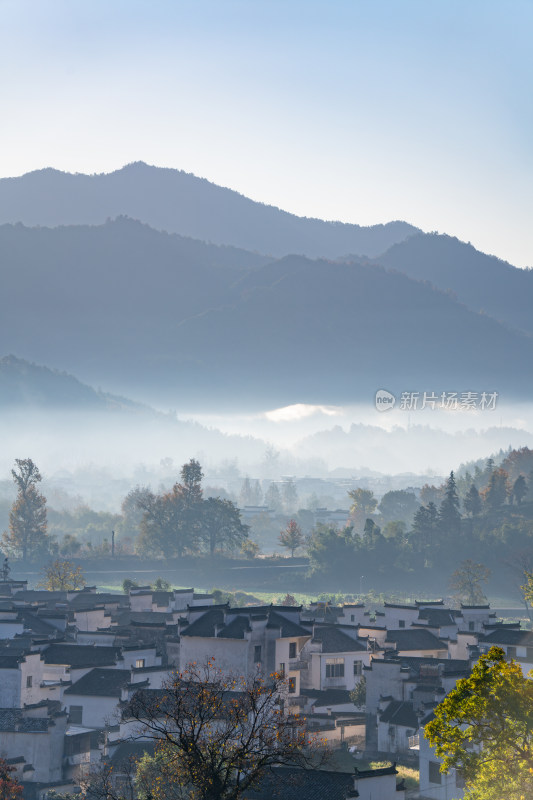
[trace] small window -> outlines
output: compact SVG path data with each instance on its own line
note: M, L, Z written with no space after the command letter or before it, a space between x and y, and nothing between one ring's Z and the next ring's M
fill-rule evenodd
M326 678L335 678L344 677L344 658L327 658L326 661Z
M362 673L362 662L360 661L354 661L353 670L354 677L355 676L360 676Z
M507 656L510 658L516 658L517 653L516 646L508 646L507 649Z
M282 677L286 676L285 675L285 663L280 663L279 666L279 675Z
M295 693L296 691L296 679L294 678L289 678L288 685L288 692L291 693Z
M261 645L255 645L254 648L254 663L260 663L261 661Z
M468 624L468 629L471 633L472 632L475 630L475 623L474 621L470 621Z
M354 622L355 620L355 616L353 613L351 616L351 622Z
M135 663L135 667L138 669L146 667L145 666L145 660L144 658L142 659L137 659Z
M429 782L435 784L441 784L442 780L442 774L440 771L440 764L437 762L429 761Z
M289 658L294 660L297 656L297 643L295 642L290 642L289 647Z
M27 676L26 681L26 688L32 688L32 676Z
M399 628L405 628L405 620L401 619L399 621Z
M83 706L71 705L69 708L69 720L71 724L82 724L82 716Z

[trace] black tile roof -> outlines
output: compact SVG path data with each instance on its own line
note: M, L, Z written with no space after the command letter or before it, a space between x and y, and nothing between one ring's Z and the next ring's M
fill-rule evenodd
M103 666L114 665L120 657L120 647L106 646L66 644L52 644L43 651L43 659L46 664L59 664L68 665L75 668Z
M91 695L103 697L120 697L122 688L128 684L131 678L129 670L95 668L89 672L72 685L65 690L65 694L80 695Z
M353 773L313 770L307 770L285 767L278 767L265 774L258 788L246 791L247 800L304 800L346 800L347 796L353 795L354 783L354 777Z
M390 643L394 643L398 651L433 650L442 650L446 649L446 645L431 632L420 628L414 629L388 630L385 642Z
M529 647L533 646L533 631L528 631L504 628L494 630L489 633L479 637L479 641L496 645L525 646Z
M315 626L314 633L313 642L320 642L322 645L322 653L359 652L367 652L366 642L363 644L344 633L336 626Z
M440 608L434 608L433 607L420 609L419 619L423 620L427 620L429 626L439 628L439 627L455 625L457 624L456 619L457 617L462 618L462 613L455 610Z
M398 725L416 730L419 724L418 719L411 702L392 700L384 711L380 714L380 721L386 723L393 725Z
M296 620L292 620L272 609L269 613L267 627L270 628L280 628L282 638L301 637L311 635L311 631L299 624Z
M181 632L181 636L215 637L215 625L223 625L224 621L224 612L223 608L213 608L208 610L197 619L189 624L186 629Z
M23 711L19 709L10 709L0 708L0 731L11 732L17 731L24 732L48 732L49 720L47 717L43 718L25 717Z
M336 689L319 690L311 689L301 689L301 695L307 698L309 698L312 704L319 707L329 707L342 704L351 703L350 693L348 690Z

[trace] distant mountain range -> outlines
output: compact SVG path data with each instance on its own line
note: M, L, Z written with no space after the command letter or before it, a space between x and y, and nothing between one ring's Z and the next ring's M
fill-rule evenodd
M110 175L74 176L49 170L0 181L0 220L10 218L15 224L0 224L0 341L3 353L77 373L84 381L157 404L179 408L265 408L297 403L370 403L377 388L395 391L497 391L504 399L530 398L533 349L533 271L519 270L448 236L423 234L402 223L366 229L298 218L181 172L134 164ZM142 222L123 216L100 224L66 224L82 219L89 223L114 213L137 213ZM312 255L327 251L328 260L286 253L299 249ZM154 229L147 224L180 229L185 236ZM242 248L243 244L265 253L284 253L281 259ZM199 241L191 236L226 242L223 246ZM53 228L28 226L23 223L58 225ZM359 251L367 256L339 256ZM373 245L360 244L368 234Z
M182 171L154 167L138 161L110 174L90 175L64 173L53 169L43 169L19 177L0 180L0 222L21 222L29 226L49 226L105 223L106 219L124 215L143 221L155 228L209 242L230 245L279 257L291 253L329 257L348 252L375 256L419 230L404 222L392 222L368 227L299 217L274 207L253 201L236 192Z

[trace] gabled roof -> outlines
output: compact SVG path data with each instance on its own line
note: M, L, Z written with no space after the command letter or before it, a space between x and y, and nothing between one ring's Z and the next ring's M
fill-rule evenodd
M366 641L364 645L343 632L336 626L321 626L315 627L314 632L313 642L317 642L322 644L321 653L327 653L358 652L367 652Z
M215 637L215 626L224 624L224 612L223 608L216 608L208 609L199 618L190 623L186 629L181 632L181 636Z
M273 608L269 613L267 627L270 628L279 628L281 631L281 637L284 638L310 636L311 632L297 622L290 619L279 613Z
M430 607L420 609L419 615L419 619L423 620L427 620L430 627L440 628L446 626L452 626L457 624L456 619L457 617L462 618L462 613L456 610Z
M347 703L352 703L349 691L340 689L328 689L324 690L312 689L301 689L301 696L309 698L312 702L313 705L320 707L329 707L337 705L343 705Z
M384 711L380 715L380 721L386 723L393 725L398 725L416 730L418 727L418 718L411 702L392 700Z
M308 770L286 767L277 767L266 773L257 788L246 792L246 797L253 800L346 800L346 797L354 797L354 775L350 773L316 770Z
M65 690L65 694L80 695L91 695L103 697L120 697L122 688L126 686L130 681L130 671L128 670L95 668L89 672L72 685Z
M479 636L479 641L495 645L526 646L530 647L533 646L533 631L529 631L503 628L493 630L487 634Z
M119 647L108 646L56 644L52 644L43 651L43 659L46 664L55 664L68 665L75 668L103 666L108 666L116 664L120 656L121 651Z
M391 643L395 643L397 650L402 651L431 650L442 650L446 649L446 645L431 632L422 628L391 630L387 632L386 642Z

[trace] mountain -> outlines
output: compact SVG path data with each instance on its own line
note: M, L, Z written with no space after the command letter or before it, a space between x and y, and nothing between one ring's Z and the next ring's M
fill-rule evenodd
M11 409L19 411L23 409L43 410L94 411L131 411L143 413L152 412L148 408L132 401L97 390L81 382L72 375L29 362L11 355L0 358L0 407L4 414Z
M429 281L442 290L449 290L456 294L459 300L473 310L486 313L514 328L533 333L533 270L519 269L495 257L479 252L472 246L450 236L433 234L417 234L402 242L394 245L383 254L376 258L374 262L391 269L395 269L413 278Z
M141 223L124 218L98 226L72 226L53 228L28 228L20 224L0 226L0 248L2 287L0 295L0 340L4 352L12 352L27 359L68 369L93 383L106 383L109 376L138 373L138 363L144 359L165 359L177 323L187 316L230 301L232 283L245 272L264 264L269 259L231 247L220 247L156 231ZM139 384L143 375L137 374Z
M89 175L64 173L53 169L43 169L15 178L0 179L0 223L23 223L29 226L57 226L61 225L102 224L109 218L125 215L146 223L155 228L209 242L228 245L278 256L293 253L328 257L347 252L375 256L418 230L405 222L392 222L368 227L299 217L274 207L253 201L236 192L182 171L151 166L138 161L109 174Z
M384 388L394 391L497 391L508 399L530 396L528 365L533 358L533 338L478 312L430 284L364 260L347 263L288 256L274 260L235 248L211 245L156 230L126 217L101 225L30 229L21 224L0 226L2 290L0 294L0 340L3 350L24 359L65 369L93 385L106 385L114 392L179 409L190 407L273 408L298 402L318 404L372 402L375 389Z
M395 391L497 391L508 398L529 396L531 383L527 366L533 357L533 338L510 329L488 316L476 313L430 284L366 263L341 264L290 256L247 274L236 286L239 295L232 306L212 310L183 321L176 329L174 345L176 355L187 353L187 372L194 374L189 365L195 366L197 386L202 377L223 393L230 391L252 403L254 397L268 398L280 405L297 402L328 403L372 402L375 389L386 388Z

